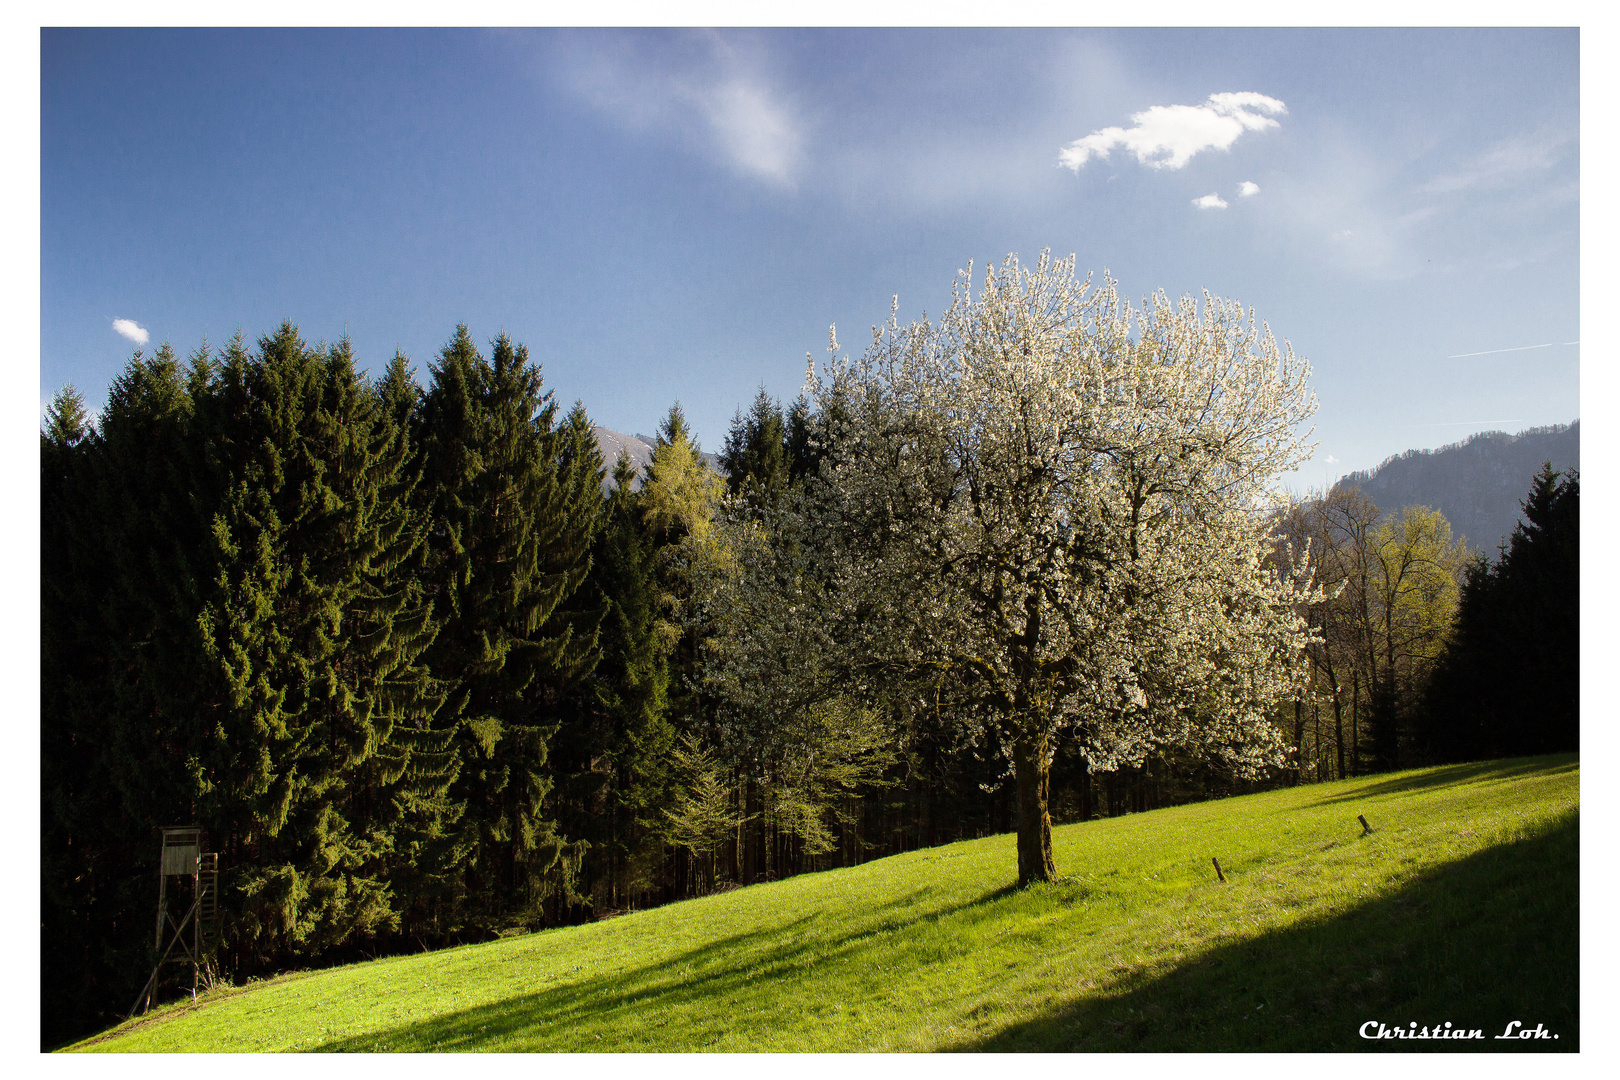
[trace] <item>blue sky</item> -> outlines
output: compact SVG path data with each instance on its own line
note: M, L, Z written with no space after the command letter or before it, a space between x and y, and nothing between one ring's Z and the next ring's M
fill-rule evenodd
M502 331L527 344L562 401L583 400L597 424L648 433L677 398L709 450L759 386L791 399L835 321L845 348L860 350L898 292L902 319L941 310L958 268L1046 248L1117 277L1127 295L1211 291L1249 304L1315 366L1317 458L1294 481L1314 484L1406 449L1455 442L1476 431L1569 422L1579 416L1579 218L1579 37L1575 30L235 31L44 30L41 37L41 398L72 380L96 405L142 335L185 352L242 330L251 340L290 317L312 341L347 334L374 370L401 348L426 379L428 362L463 320L481 342Z

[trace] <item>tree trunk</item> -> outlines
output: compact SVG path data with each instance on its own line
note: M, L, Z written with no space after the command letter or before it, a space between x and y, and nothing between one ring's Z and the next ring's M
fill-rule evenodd
M1335 681L1333 687L1334 730L1337 761L1337 778L1343 780L1346 775L1346 767L1342 715L1342 705L1340 688ZM1333 677L1330 671L1330 679Z
M1361 773L1361 760L1359 754L1359 688L1360 684L1359 671L1353 672L1351 726L1351 741L1352 745L1351 762L1358 775Z
M1057 878L1051 847L1051 824L1048 805L1050 764L1043 743L1020 741L1014 746L1014 764L1018 798L1017 845L1020 887L1039 881L1050 882Z
M1319 707L1319 700L1313 684L1312 691L1313 756L1313 780L1318 782L1322 780L1323 767L1326 759L1321 744L1321 727Z
M1346 766L1342 708L1342 691L1332 661L1332 652L1324 649L1325 670L1331 690L1334 721L1334 731L1337 773L1336 779L1346 779Z
M1303 740L1304 724L1301 699L1296 698L1294 702L1294 747L1296 751L1296 766L1293 784L1297 786L1303 780L1304 762Z

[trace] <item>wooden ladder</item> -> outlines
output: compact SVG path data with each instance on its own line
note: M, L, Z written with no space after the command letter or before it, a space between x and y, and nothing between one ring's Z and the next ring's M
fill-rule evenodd
M197 915L203 938L208 939L216 935L218 930L218 852L208 852L200 854L197 880Z

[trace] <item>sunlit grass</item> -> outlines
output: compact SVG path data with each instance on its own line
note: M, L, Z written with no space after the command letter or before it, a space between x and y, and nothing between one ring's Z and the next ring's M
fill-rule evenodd
M473 946L279 978L169 1008L78 1048L109 1051L420 1050L669 1051L1379 1049L1577 1049L1578 762L1570 755L1452 767L1318 785L1063 827L1053 834L1060 883L1016 891L1013 837L997 836L754 887L604 921ZM1484 1042L1368 1043L1356 1035L1364 1020L1483 1028ZM1489 1038L1515 1019L1560 1033L1557 1042L1511 1043ZM1218 856L1229 882L1217 882L1210 858ZM1376 831L1364 837L1355 815L1364 814Z

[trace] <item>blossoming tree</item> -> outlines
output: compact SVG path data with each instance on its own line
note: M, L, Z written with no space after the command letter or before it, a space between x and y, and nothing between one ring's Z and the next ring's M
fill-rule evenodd
M1233 301L1154 296L1139 310L1119 298L1114 281L1076 280L1073 261L1043 255L1032 270L1013 257L987 269L977 296L965 270L942 320L874 328L872 345L860 360L835 359L816 389L832 437L812 516L842 637L868 677L908 686L913 707L949 708L1006 755L1017 784L1019 883L1054 879L1047 798L1049 767L1060 735L1078 738L1087 760L1100 771L1140 762L1154 747L1176 745L1219 758L1242 775L1282 761L1285 749L1266 711L1298 686L1307 628L1295 613L1305 586L1265 566L1270 483L1309 455L1299 428L1314 410L1306 364Z

